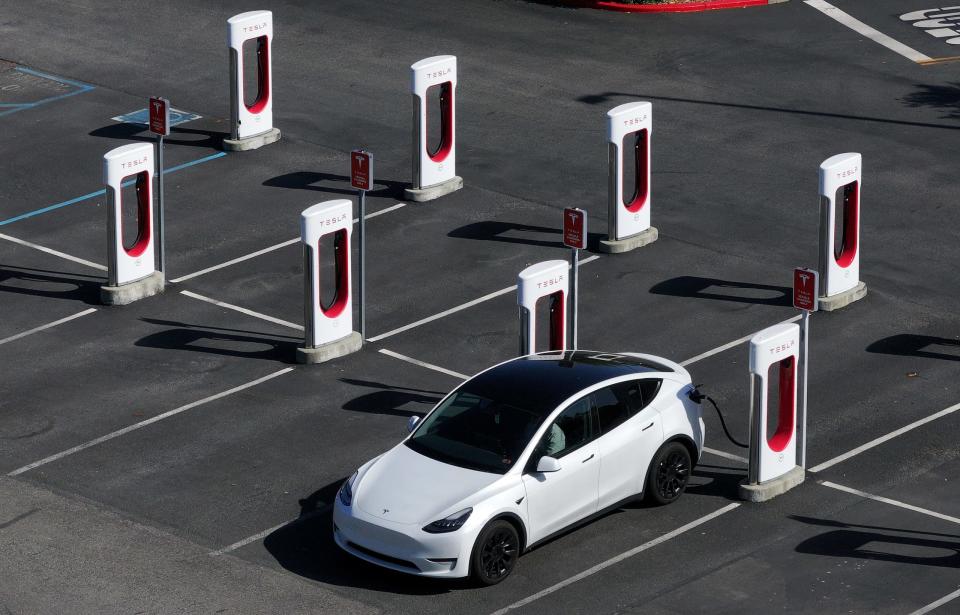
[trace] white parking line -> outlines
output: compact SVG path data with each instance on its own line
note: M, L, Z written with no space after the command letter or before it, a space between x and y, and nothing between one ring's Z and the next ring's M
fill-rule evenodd
M0 345L23 338L27 336L56 326L92 313L98 310L95 308L90 308L76 314L45 324L0 340Z
M909 424L894 431L888 434L875 439L852 450L811 468L807 471L816 473L826 469L886 442L892 439L928 423L953 413L960 409L960 402L932 415Z
M960 589L957 590L926 606L910 614L911 615L924 615L950 602L955 599L960 598Z
M719 450L707 447L703 447L703 452L711 454L726 459L743 463L749 463L749 459L734 454Z
M379 349L380 353L403 361L429 369L448 375L464 380L468 379L469 376L429 363L412 358L408 356L397 353L387 349Z
M112 432L108 434L27 465L8 473L11 477L16 476L41 466L58 460L89 448L116 438L191 409L253 387L294 370L288 367L268 375L197 401L189 403L151 418Z
M930 510L880 496L827 481L816 481L820 484L826 487L845 492L875 501L887 504L933 517L954 523L960 524L960 518L950 516Z
M180 293L191 298L206 302L217 306L239 312L240 313L301 331L305 330L303 326L238 306L207 297L190 291L185 290Z
M531 603L618 563L651 548L661 544L739 507L740 503L732 503L716 511L682 526L668 533L607 560L582 572L519 601L513 603L493 613L492 615L501 615Z
M176 283L181 282L221 269L234 265L285 247L293 245L301 241L301 237L296 237L291 239L231 260L193 273L169 280L170 283ZM368 220L404 207L407 203L398 203L394 205L366 215L364 219ZM360 219L356 218L352 221L355 225Z
M853 17L847 13L823 0L805 0L806 4L820 11L831 18L871 40L912 61L919 63L930 62L931 58L878 31Z
M254 542L262 539L278 530L302 519L300 516L299 518L286 521L277 525L257 533L216 551L209 552L208 555L213 556L219 556L233 551ZM332 504L327 504L310 513L312 516L324 514L332 508Z
M694 363L714 355L718 354L750 340L756 333L755 332L728 343L681 362L680 366L687 366ZM802 314L793 317L778 324L792 323L802 318Z
M0 233L0 239L2 239L41 251L48 254L62 258L96 269L103 271L107 271L107 267L81 258L77 257L49 248L20 239L4 234Z
M392 336L469 308L494 298L516 291L516 285L512 285L457 306L390 331L370 338L366 341L375 342ZM581 266L594 261L600 258L597 254L584 259L578 262Z

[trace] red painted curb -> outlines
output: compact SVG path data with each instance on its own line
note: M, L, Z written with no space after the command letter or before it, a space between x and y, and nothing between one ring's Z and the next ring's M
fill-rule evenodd
M663 12L694 12L710 10L741 8L769 4L770 0L693 0L679 4L661 5L644 5L628 4L606 0L561 0L566 4L580 7L622 12L646 13Z

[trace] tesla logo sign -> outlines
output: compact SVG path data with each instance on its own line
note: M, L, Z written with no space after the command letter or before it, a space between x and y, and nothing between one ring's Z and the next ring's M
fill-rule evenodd
M168 100L160 97L151 97L149 103L149 130L155 134L162 136L168 135L170 131L170 109Z
M587 243L586 212L578 208L564 208L563 231L563 243L568 247L576 249L586 249Z
M351 185L356 189L365 191L370 190L372 182L372 154L363 150L356 150L351 152Z
M818 284L818 273L813 270L802 268L797 268L794 272L793 297L793 304L796 308L812 312L817 310Z

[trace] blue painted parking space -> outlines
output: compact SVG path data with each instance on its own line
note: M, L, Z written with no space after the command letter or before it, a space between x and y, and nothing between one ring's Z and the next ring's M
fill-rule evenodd
M94 86L78 81L34 70L26 67L7 64L6 68L0 64L0 117L33 108L93 90Z
M131 124L137 124L148 125L149 117L149 113L147 108L143 108L110 118L116 121ZM170 125L171 127L203 118L202 116L195 113L172 108L170 110Z

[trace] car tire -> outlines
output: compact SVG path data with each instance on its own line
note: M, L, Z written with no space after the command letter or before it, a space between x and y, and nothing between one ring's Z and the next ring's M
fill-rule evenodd
M493 521L485 526L478 536L471 554L471 576L476 583L483 586L495 585L505 579L513 570L519 556L520 546L519 538L516 528L509 522L501 519Z
M657 452L652 461L648 471L645 496L648 502L657 505L665 505L676 501L685 490L692 470L692 463L690 453L684 445L674 441L663 445Z

